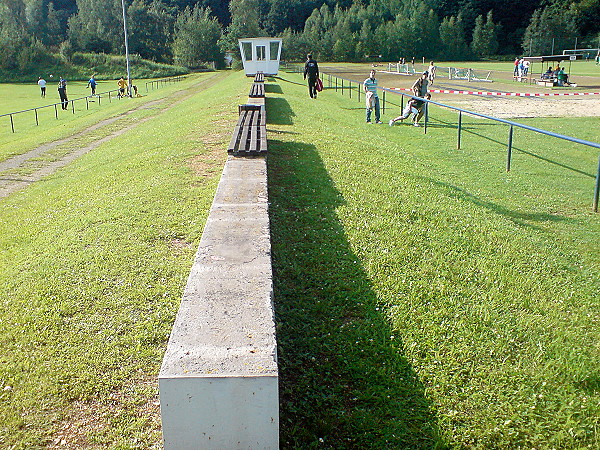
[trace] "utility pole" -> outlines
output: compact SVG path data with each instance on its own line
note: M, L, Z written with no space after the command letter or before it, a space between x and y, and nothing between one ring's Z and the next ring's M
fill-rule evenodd
M127 77L127 93L130 98L131 96L131 88L130 65L129 57L128 42L128 37L126 21L126 13L125 4L124 0L121 0L122 5L123 21L124 34L125 50L126 61Z

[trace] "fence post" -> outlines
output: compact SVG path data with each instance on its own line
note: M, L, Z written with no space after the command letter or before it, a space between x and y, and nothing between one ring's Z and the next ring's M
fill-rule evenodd
M383 91L383 105L382 110L383 114L385 114L386 104L386 91Z
M88 98L86 95L86 110L89 110L89 105Z
M508 143L507 167L506 170L508 172L510 171L511 167L512 144L513 136L513 125L510 125Z
M462 111L459 111L458 124L458 132L457 149L460 150L461 146L461 137L462 119Z
M352 97L352 83L353 82L349 81L349 96L351 100Z
M341 93L343 96L344 92L344 80L342 77L341 82Z
M600 190L600 158L599 156L598 170L597 172L596 179L594 197L593 208L594 212L598 212L598 205Z
M58 120L58 117L57 106L58 105L54 104L55 114L56 119Z
M337 94L338 86L338 80L336 76L335 78L335 91Z
M428 102L425 102L424 106L425 110L424 128L424 134L428 133L427 132L428 118Z
M71 101L72 110L73 114L75 114L74 105L74 100Z
M35 113L36 121L36 125L40 126L39 125L38 117L37 110L37 109L34 109Z
M10 119L12 131L13 133L15 132L14 128L14 124L12 114L10 114Z

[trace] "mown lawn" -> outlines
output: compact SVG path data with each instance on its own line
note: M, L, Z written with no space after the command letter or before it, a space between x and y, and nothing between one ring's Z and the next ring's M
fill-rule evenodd
M277 91L268 99L270 192L281 386L282 445L289 448L597 448L600 444L600 350L599 215L590 211L598 151L519 132L515 136L512 172L505 172L507 127L463 118L465 129L461 150L456 150L456 115L433 108L427 134L411 126L365 125L363 104L326 89L317 100L309 99L299 75L282 74ZM532 126L550 126L572 136L586 129L584 138L599 141L596 118L579 118L571 124L548 119L527 121ZM384 116L384 123L399 112L395 109Z
M202 75L139 100L149 107L119 118L122 125L139 124L128 132L105 143L54 174L0 201L0 447L19 449L45 448L50 445L72 448L159 448L161 443L157 375L180 298L226 156L226 148L236 117L236 106L247 89L246 79L240 74ZM55 136L53 127L40 127L38 139ZM110 114L108 108L97 114L96 121ZM92 120L89 116L81 122L74 122L80 127ZM123 114L117 105L111 114ZM175 92L184 89L183 97Z

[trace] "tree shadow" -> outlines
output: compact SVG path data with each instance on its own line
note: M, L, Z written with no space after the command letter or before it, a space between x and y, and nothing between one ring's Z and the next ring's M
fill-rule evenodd
M394 336L388 320L379 309L380 304L368 276L346 238L344 227L335 210L345 202L331 180L315 146L299 142L293 143L269 140L268 169L275 309L277 332L280 387L280 426L281 448L392 448L396 449L447 448L439 434L436 417L422 383L404 354L402 341Z

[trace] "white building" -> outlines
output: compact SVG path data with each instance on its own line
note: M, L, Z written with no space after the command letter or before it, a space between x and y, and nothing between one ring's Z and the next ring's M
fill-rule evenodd
M263 37L261 38L247 38L239 39L239 44L241 56L246 76L255 76L257 72L262 72L266 75L277 75L278 72L282 45L282 38L275 38Z

